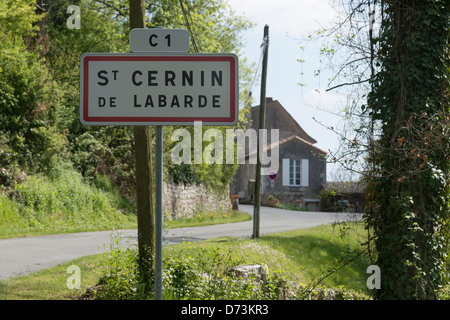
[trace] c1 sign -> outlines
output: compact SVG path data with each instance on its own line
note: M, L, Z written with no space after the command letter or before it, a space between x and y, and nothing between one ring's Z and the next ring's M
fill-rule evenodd
M165 52L163 53L172 52L187 52L189 48L189 42L190 40L188 31L184 29L173 29L141 28L135 28L130 31L129 36L129 44L131 52Z
M132 53L124 54L86 53L81 56L80 83L80 112L81 122L86 125L193 125L195 121L202 121L203 125L233 125L237 123L239 94L238 83L238 57L233 54L184 54L174 55L136 54Z

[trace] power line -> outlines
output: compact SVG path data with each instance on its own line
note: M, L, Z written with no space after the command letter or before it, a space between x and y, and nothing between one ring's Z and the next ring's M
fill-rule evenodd
M260 69L261 69L261 65L264 55L266 49L268 45L268 40L265 36L262 43L260 46L261 50L259 59L255 74L254 75L249 88L248 92L243 101L243 107L247 104L250 99L252 95L252 91L256 80L259 75Z
M187 0L184 1L186 1L186 5L188 12L188 19L190 19L190 23L192 27L191 26L191 30L194 36L194 34L195 34L197 46L199 50L200 53L203 52L201 44L200 38L196 32L195 31L194 25L191 13L190 8L187 2Z
M187 12L184 6L183 1L184 0L179 0L180 6L182 10L184 18L185 18L186 26L191 37L192 44L195 52L200 53L199 47L197 44L196 37L193 32L191 25L192 23L193 25L192 18L191 16L190 18L190 12ZM189 11L189 7L187 3L186 5ZM191 22L189 22L189 17L191 20Z
M201 46L200 48L196 40L197 36L194 34L192 26L193 24L192 17L189 10L189 6L186 2L187 11L183 0L179 0L180 5L185 20L186 26L191 37L191 41L194 48L194 51L198 53L202 52ZM257 68L246 96L242 104L245 106L251 97L253 88L260 71L262 62L264 55L266 49L268 45L268 39L269 38L265 37L260 47L261 49L260 55Z

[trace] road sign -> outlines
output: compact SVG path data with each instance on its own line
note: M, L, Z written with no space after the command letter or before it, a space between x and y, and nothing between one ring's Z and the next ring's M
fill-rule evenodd
M84 53L81 58L80 83L80 112L81 122L86 125L193 125L195 121L202 121L202 125L233 125L237 123L239 94L238 81L238 57L233 54L167 54L163 55L130 53L126 54Z
M188 31L184 29L160 29L138 28L130 30L129 37L129 44L131 52L187 52L189 48L189 42L190 40Z
M271 172L270 172L268 176L269 176L269 179L274 180L276 179L278 175L277 176L277 172L273 171Z

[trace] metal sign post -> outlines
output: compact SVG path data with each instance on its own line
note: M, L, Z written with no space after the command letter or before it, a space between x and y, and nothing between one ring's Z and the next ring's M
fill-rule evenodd
M163 225L163 137L163 125L155 125L156 146L155 155L155 186L156 190L155 199L155 254L155 300L162 300L163 284L163 239L162 235ZM153 51L160 52L186 52L189 48L189 33L185 30L142 29L133 29L130 33L130 48L132 52L149 52Z
M163 254L162 250L163 244L162 234L163 224L162 203L163 197L163 125L156 125L156 149L155 160L156 164L155 171L156 203L155 207L156 211L155 218L155 225L156 229L155 236L155 285L155 300L162 300L162 293L163 289L162 278L162 272L163 268L162 264L163 258Z

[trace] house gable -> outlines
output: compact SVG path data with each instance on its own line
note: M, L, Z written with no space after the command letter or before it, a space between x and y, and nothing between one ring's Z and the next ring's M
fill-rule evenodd
M272 194L283 203L296 204L298 200L305 206L315 210L319 210L319 196L322 186L326 181L326 152L315 146L316 140L309 136L278 101L266 98L266 107L265 130L278 129L279 137L277 141L271 141L271 133L267 132L267 143L263 146L263 152L267 152L272 156L274 150L278 149L278 165L277 178L273 181L266 175L262 175L261 186L261 193L266 196ZM241 202L251 202L253 198L256 165L250 159L256 159L256 150L249 151L246 147L245 162L240 165L230 191L239 196ZM251 107L251 129L258 131L259 127L259 114L260 106ZM268 168L269 164L262 166Z
M289 190L294 191L301 191L299 190L292 189L292 187L307 187L307 189L303 189L301 190L304 195L308 197L316 197L320 192L322 186L326 181L326 155L327 153L298 137L292 137L280 142L279 150L280 166L279 171L280 181L278 181L278 189L281 190L281 187L290 187ZM289 171L290 160L297 161L300 169L300 180L298 185L296 186L289 182Z
M282 140L293 136L297 136L308 142L308 143L315 144L317 141L307 134L300 126L297 122L286 110L278 101L271 98L266 98L266 114L265 129L280 129L280 135L279 139ZM260 106L256 106L251 108L251 112L252 128L256 130L259 128L259 118Z

